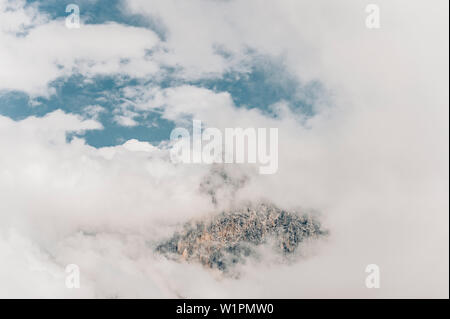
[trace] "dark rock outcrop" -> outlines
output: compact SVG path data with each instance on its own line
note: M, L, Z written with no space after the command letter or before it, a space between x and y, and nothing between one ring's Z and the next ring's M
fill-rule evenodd
M170 258L181 261L198 262L210 268L217 269L224 272L228 271L233 265L244 262L247 257L255 254L256 246L275 242L274 250L281 255L285 256L294 253L301 242L307 239L316 239L328 233L322 229L319 222L309 215L299 215L299 213L282 210L272 205L261 204L255 207L249 207L222 213L206 220L194 221L185 224L182 230L176 233L169 239L159 244L156 249L160 253Z

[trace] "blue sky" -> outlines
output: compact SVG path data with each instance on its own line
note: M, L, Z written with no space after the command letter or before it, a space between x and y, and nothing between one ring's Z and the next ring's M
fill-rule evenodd
M39 6L39 10L48 14L54 19L60 18L66 15L65 10L66 6L73 3L78 5L80 9L80 12L83 12L83 19L84 23L95 24L99 24L107 22L114 21L118 23L142 27L150 28L163 36L163 28L157 25L147 18L132 13L124 14L123 11L121 0L107 0L85 1L73 1L67 0L63 1L57 0L27 0L26 2L30 4L36 4Z
M281 58L261 55L256 52L249 52L245 70L241 71L231 71L193 80L180 78L175 69L167 68L162 76L143 78L111 74L90 77L88 82L83 74L73 74L68 77L55 78L49 85L55 92L49 96L30 96L25 92L18 90L2 90L0 94L0 114L10 117L15 120L20 120L32 115L40 117L57 109L76 114L82 114L85 107L96 104L107 110L99 114L98 119L104 127L102 130L88 131L81 135L89 145L97 147L117 145L133 138L155 144L168 139L175 124L161 117L161 113L156 110L139 114L135 119L137 125L127 126L119 124L114 119L114 112L121 102L120 90L127 87L142 86L166 88L185 84L209 89L215 92L228 92L237 107L248 108L256 108L269 115L271 111L270 106L281 101L288 102L291 108L308 116L313 114L313 106L316 99L323 98L325 90L318 81L312 81L303 85L288 69ZM165 39L165 26L150 19L136 14L126 13L120 1L83 1L79 4L83 24L101 24L110 22L150 29L156 33L163 43ZM40 12L48 15L52 19L65 19L65 4L71 1L26 1L30 4L37 4Z

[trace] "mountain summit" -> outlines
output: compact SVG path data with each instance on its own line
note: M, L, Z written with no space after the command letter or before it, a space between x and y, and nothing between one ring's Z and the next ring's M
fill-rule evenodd
M217 269L225 273L233 266L239 263L243 263L248 256L255 256L257 246L274 243L273 249L282 256L286 256L295 252L300 243L308 239L316 239L327 234L318 221L310 215L305 214L301 215L296 212L286 211L269 204L261 204L254 207L250 206L221 213L203 220L197 220L186 223L180 231L175 233L171 238L159 244L155 250L168 257L179 261L198 262L209 268Z

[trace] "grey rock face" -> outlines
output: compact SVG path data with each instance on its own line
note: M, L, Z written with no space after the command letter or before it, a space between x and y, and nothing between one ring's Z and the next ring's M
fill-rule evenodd
M169 239L159 244L156 251L178 261L200 262L204 266L226 272L234 265L244 262L246 258L254 254L257 246L270 242L275 242L275 251L285 256L294 253L301 242L307 239L314 239L326 235L327 231L322 230L319 222L307 215L300 215L295 212L289 212L270 205L262 204L255 207L249 207L222 213L207 220L196 221L185 224L182 230L176 233Z

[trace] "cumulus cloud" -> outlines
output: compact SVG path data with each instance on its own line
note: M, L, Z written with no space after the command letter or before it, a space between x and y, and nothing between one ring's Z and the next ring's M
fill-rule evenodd
M70 133L102 128L99 122L58 111L41 118L32 117L18 122L0 115L0 219L0 257L7 262L0 264L0 295L85 297L448 297L448 3L440 0L431 6L424 1L381 1L381 29L370 30L365 27L365 3L358 1L195 1L152 1L126 0L128 11L159 18L167 30L166 52L146 59L142 53L159 42L151 31L114 24L82 27L77 35L63 27L62 21L48 21L34 27L22 39L3 31L0 36L0 75L0 87L38 93L50 81L75 67L87 74L127 71L135 77L154 72L161 65L177 66L184 79L201 78L242 67L252 51L271 56L281 56L289 70L302 81L319 80L331 91L332 105L317 105L316 114L307 117L291 110L287 101L274 105L275 117L256 109L237 108L230 94L189 85L179 85L163 88L147 84L124 90L124 95L133 105L133 112L158 110L164 118L185 127L193 117L212 127L279 127L279 169L275 175L259 176L253 166L226 167L243 171L249 180L233 195L237 201L268 200L281 207L317 210L330 233L328 239L308 248L311 252L298 263L282 265L269 262L244 264L241 279L217 279L214 274L195 264L179 264L155 255L152 248L157 240L169 236L178 223L213 212L217 209L199 188L210 167L206 165L175 165L170 160L167 141L155 146L134 139L118 146L95 149L79 138L69 139ZM82 272L82 289L70 291L64 287L64 266L71 263L79 264ZM381 268L381 289L365 288L365 267L373 262ZM140 67L127 69L119 63L123 57L131 57ZM98 41L114 31L110 50ZM37 69L25 68L37 61ZM74 36L79 47L71 47ZM49 37L61 40L56 45ZM76 62L83 59L94 64Z
M3 33L7 33L16 35L21 34L27 31L27 29L38 25L46 22L48 18L44 15L40 14L36 7L37 6L26 6L24 1L14 1L2 0L0 3L0 29Z
M25 0L11 5L11 1L2 0L0 7L1 28L0 35L0 90L13 90L24 91L32 95L48 95L52 93L49 83L61 77L66 77L76 73L86 76L121 74L136 77L150 76L158 71L158 66L147 57L147 51L153 49L159 42L158 36L150 30L112 23L97 25L84 25L79 29L66 29L64 17L57 20L50 20L39 12L36 8L25 5ZM24 34L16 34L25 30Z

